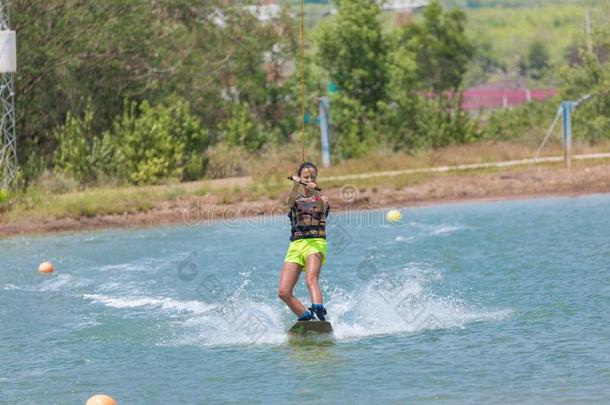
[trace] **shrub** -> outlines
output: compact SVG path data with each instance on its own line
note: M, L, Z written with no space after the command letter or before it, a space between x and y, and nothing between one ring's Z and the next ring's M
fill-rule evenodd
M112 136L117 152L117 170L119 177L137 184L152 184L171 177L182 180L200 178L205 172L205 160L203 154L209 143L208 132L201 127L195 117L190 113L188 103L174 96L167 105L152 106L145 100L139 106L134 102L127 104L122 115L115 120Z
M221 137L229 146L243 146L247 152L253 153L259 150L265 143L266 139L264 127L256 121L255 117L250 112L248 103L234 104L230 110L230 114L227 120L219 125L219 129L221 133Z
M528 135L533 132L536 136L536 141L541 141L544 133L550 125L556 113L559 102L555 97L541 102L533 102L525 104L509 109L495 111L490 115L486 125L482 131L483 138L490 140L506 141L527 140Z
M0 189L0 212L4 212L5 211L9 208L11 200L10 201L10 196L8 191L4 189Z
M82 117L68 113L65 124L55 132L55 138L58 144L54 157L54 165L62 172L82 182L91 182L96 180L101 171L111 164L114 151L109 139L105 136L101 137L94 134L92 130L92 125L94 118L94 111L91 103L88 104Z
M331 150L338 152L342 158L348 159L362 156L380 143L380 139L377 124L377 120L378 114L368 110L357 100L341 94L335 94L331 100L331 123L335 134L334 145L331 145Z

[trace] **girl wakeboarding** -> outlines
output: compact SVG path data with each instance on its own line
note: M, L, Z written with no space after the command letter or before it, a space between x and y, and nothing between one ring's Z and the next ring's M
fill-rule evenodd
M291 229L290 244L282 268L279 282L278 295L298 317L298 321L320 320L325 321L327 312L323 305L323 297L319 285L319 278L322 264L326 262L327 243L325 226L329 208L328 198L322 194L316 183L318 171L315 165L310 162L303 162L298 169L297 174L289 177L294 183L287 200L289 211L288 216L291 222ZM306 308L293 294L293 290L300 276L301 272L305 272L306 284L309 291L312 304L310 308Z

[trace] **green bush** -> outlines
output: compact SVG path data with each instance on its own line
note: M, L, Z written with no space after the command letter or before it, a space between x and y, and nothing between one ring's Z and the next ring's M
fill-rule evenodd
M221 139L225 141L229 146L235 147L240 146L245 148L248 152L253 153L259 150L265 144L266 138L265 131L262 125L257 122L255 117L251 113L248 103L239 103L233 105L230 110L229 116L227 120L219 125L219 129L221 133Z
M111 163L114 150L107 136L100 137L95 135L92 129L92 125L94 118L94 110L90 102L81 118L68 112L65 124L55 132L55 138L58 146L54 156L54 166L62 172L82 182L91 182L96 180L101 172Z
M10 195L8 191L3 189L0 189L0 212L4 212L5 211L9 208L10 204Z
M135 184L150 184L157 183L165 179L191 180L201 178L205 173L207 163L205 152L209 144L208 132L201 127L197 119L190 112L188 103L178 97L171 97L166 104L151 106L148 101L126 103L123 114L115 118L113 130L104 132L101 136L93 134L92 125L94 118L93 108L89 105L83 117L77 117L69 113L64 126L56 132L58 147L55 156L55 169L84 183L90 183L107 177Z
M138 105L134 102L127 104L122 115L115 120L112 136L117 149L117 176L136 184L154 184L166 179L190 180L200 178L205 172L204 152L209 143L208 132L201 127L195 117L190 113L188 102L173 96L166 105L152 106L146 101Z
M581 62L563 71L561 76L563 81L560 91L561 98L565 100L577 100L586 95L591 97L578 106L573 114L573 123L574 137L586 140L593 144L610 138L610 62L607 57L610 46L610 32L607 28L594 31L591 40L591 49L584 43L580 43L580 56ZM610 6L607 5L606 18L610 19Z
M437 148L453 144L465 144L474 142L480 138L477 126L477 122L461 109L461 95L457 95L452 99L441 97L441 99L430 99L423 97L419 97L418 102L418 106L415 117L415 127L419 137L425 137L424 147Z
M363 156L373 148L380 144L380 138L377 123L378 114L368 110L357 100L340 93L336 93L331 99L331 121L334 134L334 141L330 149L338 152L342 158L348 159Z
M483 139L503 141L518 141L525 140L530 132L534 131L539 138L541 137L550 125L556 113L560 101L553 97L542 102L533 102L525 104L509 109L495 111L490 115L486 125L481 132Z

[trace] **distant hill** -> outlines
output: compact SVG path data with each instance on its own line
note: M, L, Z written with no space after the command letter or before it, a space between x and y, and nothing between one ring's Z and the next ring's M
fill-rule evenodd
M592 17L596 14L595 5L607 4L610 0L439 0L445 9L457 7L465 10L467 17L467 33L478 50L477 57L465 78L465 84L469 86L485 83L510 80L514 81L523 76L527 58L533 46L541 46L547 54L549 68L546 73L535 86L551 85L555 82L558 69L566 64L572 48L584 34L585 9L590 8ZM314 31L320 21L329 16L329 12L334 6L330 0L306 0L305 16L306 28L310 33ZM394 27L394 17L387 11L383 16L383 23L388 32ZM277 2L288 1L297 13L301 0L277 0ZM593 17L593 27L597 26Z

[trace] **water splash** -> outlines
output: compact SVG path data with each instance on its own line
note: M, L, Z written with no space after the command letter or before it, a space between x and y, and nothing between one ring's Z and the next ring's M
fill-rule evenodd
M439 296L433 291L432 284L443 280L440 272L424 268L418 268L416 264L412 264L393 275L379 275L351 292L337 291L328 305L329 311L333 316L333 325L337 339L357 338L384 334L413 333L429 330L460 328L471 322L496 320L505 318L511 312L506 310L490 311L470 305L456 296Z
M440 296L433 292L433 284L442 281L442 272L411 262L396 274L379 276L363 283L350 291L339 289L325 292L327 297L331 297L327 305L337 341L387 334L410 334L431 330L462 328L473 322L501 320L510 316L511 310L489 311L479 305L468 304L456 296ZM184 334L168 344L212 346L227 345L281 344L287 340L285 332L291 325L295 318L280 301L269 299L269 294L251 291L247 277L236 290L211 310L193 317L184 322Z
M147 290L147 286L143 284L119 283L115 281L100 285L95 293L83 294L82 298L115 310L144 309L153 317L166 324L168 333L159 340L160 345L222 346L231 345L277 345L287 341L286 330L293 324L294 316L281 301L269 292L268 286L256 288L250 279L251 273L239 273L239 281L227 285L223 294L203 296L199 299L184 300L177 297L159 296ZM326 304L335 333L336 340L355 339L387 334L412 334L432 330L439 330L464 327L469 323L504 319L511 315L511 310L487 310L479 303L471 304L454 295L439 295L434 289L443 282L442 272L423 263L405 263L400 269L387 273L376 273L348 290L337 288L331 290L326 283L322 285L328 299ZM143 316L141 310L132 316Z
M209 312L189 319L183 325L188 332L171 343L181 345L219 346L230 345L279 344L286 341L286 320L282 315L284 311L278 302L269 303L269 297L265 294L256 292L251 286L250 273L240 273L242 279L235 290L231 292Z

